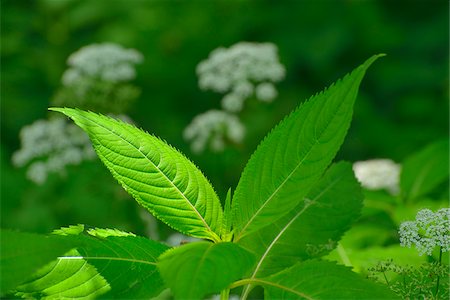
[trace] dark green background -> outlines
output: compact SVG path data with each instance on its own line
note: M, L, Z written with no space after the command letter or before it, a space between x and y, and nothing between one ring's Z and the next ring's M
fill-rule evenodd
M206 173L222 199L229 186L235 187L242 168L261 138L286 114L302 101L344 75L373 54L386 53L369 71L361 87L352 126L337 158L353 161L371 158L391 158L399 163L408 155L431 142L448 135L448 1L358 1L354 0L338 1L158 1L118 0L73 1L65 0L1 0L1 226L36 232L46 232L59 226L81 223L102 227L113 227L145 234L145 226L138 214L138 207L97 161L69 168L66 177L51 176L45 185L37 186L25 178L25 170L12 167L10 160L12 153L20 147L18 135L21 127L46 116L49 103L58 87L69 55L81 47L92 43L115 42L139 50L145 57L144 63L138 66L138 76L134 83L142 89L142 95L130 111L130 115L141 127L163 138L187 154ZM272 42L278 46L280 59L287 69L286 79L278 85L279 95L276 101L268 105L250 102L241 116L249 131L243 147L220 153L192 154L182 136L183 129L195 115L220 106L221 95L198 90L195 66L219 45L227 47L239 41Z

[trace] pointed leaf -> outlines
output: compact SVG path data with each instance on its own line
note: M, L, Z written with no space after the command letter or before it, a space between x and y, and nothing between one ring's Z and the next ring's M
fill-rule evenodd
M0 279L1 287L0 294L4 294L21 283L24 282L27 276L54 259L59 255L61 255L76 245L74 242L56 237L35 234L16 232L2 229L0 232Z
M257 265L250 277L257 277L268 276L293 265L299 261L322 256L334 249L338 241L360 214L363 198L359 184L353 174L351 164L342 162L332 166L310 191L297 208L275 223L263 228L254 234L250 234L239 241L240 245L256 254L257 258Z
M157 295L163 290L164 286L156 266L156 261L159 255L169 248L166 246L142 237L112 229L91 229L84 232L82 225L60 229L56 233L66 236L61 237L82 245L58 257L58 259L50 263L31 276L27 282L16 288L16 295L26 298L40 298L44 297L55 298L84 298L104 297L109 299L114 298L149 298Z
M358 299L399 299L388 287L368 280L353 272L347 267L336 265L335 263L324 261L312 260L297 264L292 267L274 275L266 278L256 280L257 283L264 286L266 300L273 299L281 300L282 299Z
M88 133L98 155L114 176L131 195L143 206L168 225L181 232L196 237L218 241L221 232L222 220L222 210L220 202L211 185L201 172L194 164L178 151L163 141L129 124L101 115L76 109L62 108L52 108L52 110L61 112L73 119L75 123Z
M232 282L242 277L252 265L254 261L253 255L236 244L225 242L215 244L204 242L198 242L185 245L168 251L161 256L158 266L163 277L166 283L171 289L174 294L176 299L199 299L208 294L217 293L228 286Z
M350 124L352 116L353 106L360 83L367 69L380 55L372 57L346 77L301 105L274 128L258 147L246 166L236 189L233 200L233 226L236 232L236 240L275 221L298 205L314 183L322 174L332 160L343 141Z
M408 200L412 200L425 195L431 191L444 181L448 181L449 175L449 140L447 139L432 144L409 157L403 162L400 180L400 184L403 196Z

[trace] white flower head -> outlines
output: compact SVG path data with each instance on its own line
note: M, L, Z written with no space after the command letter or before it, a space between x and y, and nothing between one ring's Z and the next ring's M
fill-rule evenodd
M450 251L450 208L443 208L434 213L428 209L422 209L417 213L415 221L407 221L402 223L399 229L400 241L400 245L404 247L409 247L415 245L420 255L426 254L431 255L435 247L441 247L442 252Z
M75 85L81 80L85 78L93 78L108 82L124 82L134 79L136 75L135 70L135 64L141 63L143 59L143 55L134 49L126 49L117 44L109 43L93 44L84 47L71 55L68 59L68 64L70 67L63 75L62 81L65 86L71 86Z
M15 166L21 167L30 164L27 173L27 177L31 180L39 184L44 183L49 173L56 172L62 172L66 165L75 165L84 160L90 160L95 158L95 153L87 136L80 128L62 118L58 118L50 120L39 120L30 125L23 127L20 132L21 148L13 154L12 161Z
M239 120L235 115L219 110L211 110L195 117L189 125L185 129L183 134L185 139L191 142L191 150L198 153L204 151L208 145L213 151L222 151L227 140L236 143L240 143L244 137L245 129Z
M278 59L277 47L273 44L269 43L260 43L240 42L228 48L220 48L213 50L207 59L199 63L196 70L199 77L199 87L203 90L210 90L221 93L233 93L240 96L244 100L251 96L255 90L257 98L257 99L268 102L273 100L277 94L275 87L271 82L278 82L284 78L285 74L285 69ZM259 87L259 91L254 89L254 84L263 83L263 85Z
M360 161L353 163L353 169L356 177L363 187L371 190L384 189L388 190L392 194L398 194L399 190L400 165L391 160L387 159L372 159L374 160Z

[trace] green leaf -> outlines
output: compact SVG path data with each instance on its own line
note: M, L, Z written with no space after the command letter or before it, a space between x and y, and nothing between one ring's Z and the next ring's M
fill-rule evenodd
M403 197L407 200L413 200L425 195L430 192L440 184L449 179L449 139L433 143L425 148L409 157L403 162L400 178L400 185Z
M346 77L301 105L275 127L272 131L262 142L252 156L244 170L237 187L233 199L233 226L235 230L236 240L269 224L273 223L298 205L307 194L311 186L318 180L332 160L343 141L351 121L354 103L360 83L367 69L381 54L372 57Z
M243 276L253 264L254 260L253 255L239 246L233 243L225 242L215 244L204 242L198 242L185 245L168 251L161 256L158 266L163 277L166 283L171 289L177 299L200 299L207 294L216 293L227 287L229 284Z
M230 188L227 193L225 202L223 220L223 224L222 229L223 231L222 236L222 240L225 241L231 241L232 239L232 223L231 202L231 198L232 200L231 192L231 188Z
M149 298L157 295L164 289L164 285L157 269L156 263L158 256L169 248L166 246L142 237L137 237L132 234L112 229L92 229L82 232L83 226L78 225L56 231L57 234L62 235L64 239L76 242L80 246L58 257L58 259L50 263L31 276L27 282L16 288L16 295L26 298L92 298L96 297L107 298Z
M143 206L162 221L182 233L196 237L218 241L221 232L222 220L222 210L220 202L212 186L197 167L182 154L165 142L129 124L101 115L76 109L62 108L51 108L50 110L61 112L73 119L75 123L88 133L98 155L114 176L131 195Z
M4 294L21 283L24 282L27 276L65 252L74 247L75 243L67 240L56 237L34 234L16 232L2 229L0 231L0 279L1 287L0 294Z
M337 265L331 262L314 260L296 264L292 267L274 275L263 279L256 279L255 283L264 286L265 292L265 299L348 299L399 299L396 295L385 286L376 283L363 278L346 267Z
M333 250L342 236L360 214L363 199L359 184L353 174L351 164L342 162L332 166L311 190L298 207L275 223L243 238L239 241L240 245L256 254L257 264L249 279L271 275L289 267L300 261L322 256ZM249 293L250 287L244 288L244 294Z

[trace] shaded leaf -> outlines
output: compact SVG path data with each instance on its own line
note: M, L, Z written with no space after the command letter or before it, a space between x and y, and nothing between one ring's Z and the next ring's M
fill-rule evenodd
M166 283L171 289L177 299L199 299L208 294L219 292L235 280L241 278L248 270L252 266L254 259L253 255L239 246L233 243L226 242L214 244L205 242L198 242L185 245L168 251L161 256L158 266L163 277Z
M2 295L26 280L26 277L41 267L53 260L59 255L62 255L77 244L72 241L57 237L35 234L16 232L2 229L0 232L0 271L1 293Z
M47 265L31 276L28 281L17 288L17 295L26 298L34 297L41 298L99 298L148 298L157 295L165 288L156 266L156 261L159 255L168 249L169 247L142 237L137 237L132 234L112 229L90 229L80 233L81 225L58 229L57 234L64 235L65 239L77 242L80 246L60 256L54 261Z
M300 261L322 256L333 250L342 236L360 214L363 199L359 184L353 174L351 164L342 162L332 166L311 190L298 207L275 223L263 228L255 233L248 235L239 241L239 244L255 253L257 257L257 264L250 277L251 278L268 276L291 266ZM244 294L248 293L250 287L244 288Z
M359 299L399 299L388 287L368 280L353 272L349 268L337 265L332 262L313 260L301 262L288 269L269 277L255 280L259 284L264 286L265 292L265 299Z
M50 110L61 112L73 119L75 123L88 133L98 155L114 176L133 197L159 219L180 232L196 237L218 241L221 232L222 220L222 210L220 202L212 186L197 167L182 154L162 140L139 129L129 124L101 115L76 109L62 108L51 108Z
M403 197L408 200L415 199L425 195L431 191L444 181L448 181L449 175L449 140L444 140L434 143L407 158L403 163L400 178L400 185Z
M274 128L270 134L263 140L246 165L235 192L232 203L233 211L233 225L236 235L236 240L267 225L272 223L297 206L309 192L311 186L318 180L332 160L343 141L351 121L354 103L360 83L368 67L381 55L372 57L344 78L302 104Z

